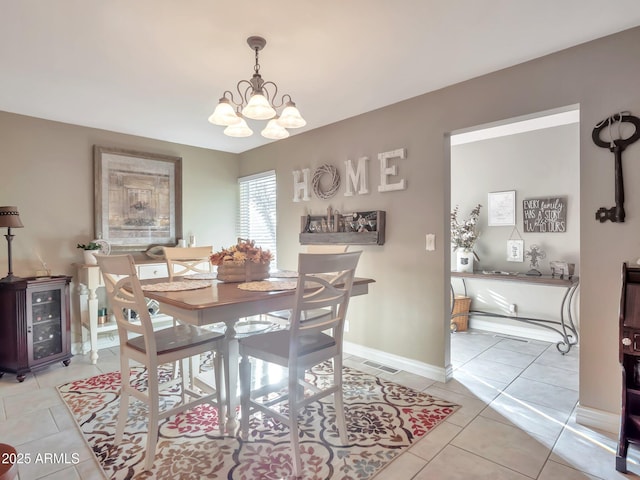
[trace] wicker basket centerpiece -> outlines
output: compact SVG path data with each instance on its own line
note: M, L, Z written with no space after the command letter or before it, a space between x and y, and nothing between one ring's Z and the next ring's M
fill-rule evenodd
M265 250L255 245L254 241L238 239L238 243L231 247L223 249L213 254L210 258L212 265L217 265L217 279L224 282L245 282L261 280L269 277L271 254L269 250Z

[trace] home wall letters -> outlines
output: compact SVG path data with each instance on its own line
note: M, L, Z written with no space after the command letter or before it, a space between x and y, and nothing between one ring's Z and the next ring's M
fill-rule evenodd
M390 165L389 162L394 159L406 159L406 149L402 148L396 150L379 153L378 157L380 164L380 182L378 186L378 191L384 193L393 191L404 190L408 187L406 179L402 178L395 182L390 184L390 177L399 175L399 166L396 164ZM345 160L345 189L344 196L348 197L350 196L368 194L369 192L368 184L369 178L369 157L364 156L358 159L355 168L351 159ZM311 188L310 183L311 171L308 167L302 169L293 171L293 202L310 201L309 192ZM313 175L315 178L322 174L317 168Z

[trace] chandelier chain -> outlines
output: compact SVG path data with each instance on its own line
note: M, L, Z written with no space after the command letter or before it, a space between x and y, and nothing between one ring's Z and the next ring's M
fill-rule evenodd
M259 61L259 48L256 47L255 50L255 59L254 72L259 75L260 66Z

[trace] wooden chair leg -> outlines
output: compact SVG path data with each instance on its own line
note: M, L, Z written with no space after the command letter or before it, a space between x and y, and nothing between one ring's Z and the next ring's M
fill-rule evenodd
M159 432L159 388L157 367L150 366L148 370L148 427L146 451L145 466L145 470L152 470Z
M250 411L251 389L251 364L247 356L242 356L240 363L239 372L241 399L241 413L240 430L242 440L247 440L248 436Z
M293 458L293 472L295 477L302 477L302 463L300 455L299 442L298 415L298 398L302 398L300 394L299 384L298 380L299 376L289 372L289 414L291 450Z
M342 358L338 356L333 359L334 369L334 385L340 386L334 394L334 402L336 414L336 422L340 439L343 445L348 444L348 434L346 425L344 404L342 382Z
M193 376L191 372L192 365L189 359L185 358L179 361L181 390L181 400L184 404L187 400L187 396L186 392L189 390L193 390L194 384L192 380Z
M121 364L121 381L120 400L120 404L114 439L115 445L119 444L122 440L127 419L128 419L129 401L129 395L128 390L130 383L130 372L129 361L127 357L121 356L120 362Z
M225 432L226 410L226 394L224 386L225 385L224 378L224 371L222 359L220 353L212 352L213 358L212 357L214 371L216 394L216 398L219 420L219 431L221 436L224 436Z

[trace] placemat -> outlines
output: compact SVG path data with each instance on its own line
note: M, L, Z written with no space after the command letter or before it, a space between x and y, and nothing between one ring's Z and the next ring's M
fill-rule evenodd
M202 281L192 280L190 281L180 281L159 283L142 285L142 291L178 291L191 290L205 288L211 286L211 281Z
M239 289L251 291L267 291L288 290L295 289L297 285L297 281L257 281L253 282L241 283L238 286Z
M298 273L297 271L285 270L275 270L277 271L270 272L270 277L275 278L294 278L298 277Z
M192 274L184 276L183 278L187 280L212 280L217 278L217 274L213 272L209 273L204 273Z

